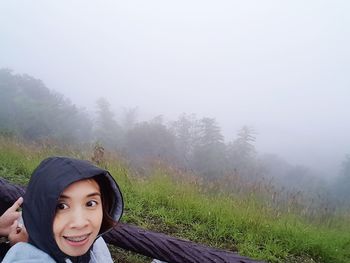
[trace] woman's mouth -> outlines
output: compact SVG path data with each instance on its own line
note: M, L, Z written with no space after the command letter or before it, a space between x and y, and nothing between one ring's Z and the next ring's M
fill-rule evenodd
M81 246L85 244L88 240L91 233L88 234L76 236L63 236L63 237L70 245L75 246Z

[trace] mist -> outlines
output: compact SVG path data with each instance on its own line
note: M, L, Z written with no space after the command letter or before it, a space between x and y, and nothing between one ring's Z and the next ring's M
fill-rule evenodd
M243 1L124 1L105 1L101 2L71 1L48 2L44 1L1 1L0 6L0 68L9 68L20 74L25 73L40 79L50 88L67 96L72 102L93 112L98 98L103 97L108 99L117 115L125 109L137 107L140 119L146 120L161 114L167 120L174 120L182 113L195 114L200 117L215 118L222 128L226 142L234 139L239 129L246 124L256 130L256 148L261 153L275 153L290 163L308 166L319 171L319 175L336 176L341 163L350 148L350 124L347 107L350 96L350 50L350 19L349 15L350 5L347 1Z

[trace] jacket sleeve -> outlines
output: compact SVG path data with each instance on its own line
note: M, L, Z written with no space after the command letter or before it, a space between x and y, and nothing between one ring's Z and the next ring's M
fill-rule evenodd
M20 242L11 247L11 248L7 253L4 258L2 262L3 263L35 263L33 262L42 263L55 263L55 262L49 255L30 244L22 242Z
M113 261L109 250L103 238L101 237L99 237L95 242L93 246L93 248L90 253L90 262L88 263L97 263L101 262L108 263L113 263Z

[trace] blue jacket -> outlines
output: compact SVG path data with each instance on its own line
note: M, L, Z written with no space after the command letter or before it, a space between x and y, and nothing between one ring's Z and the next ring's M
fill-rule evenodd
M57 262L53 258L46 253L32 245L28 243L20 242L13 246L8 252L2 262L3 263L53 263ZM89 263L111 263L113 262L109 251L107 246L102 237L99 237L95 242L91 251L90 249L90 259ZM67 263L72 262L68 257L66 260Z

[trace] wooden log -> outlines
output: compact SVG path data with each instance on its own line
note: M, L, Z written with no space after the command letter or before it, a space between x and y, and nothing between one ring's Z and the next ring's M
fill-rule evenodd
M176 263L229 263L250 263L263 262L261 261L257 261L241 256L236 253L226 251L206 246L189 241L146 230L126 224L121 223L103 236L106 242L114 245L152 258L156 258L167 262Z
M207 263L252 263L263 262L240 256L236 253L231 252L209 247L186 240L173 237L160 233L154 232L123 223L119 223L115 228L103 236L106 242L115 246L153 258L173 263ZM0 215L9 207L10 207L17 198L24 195L25 187L15 185L1 178L0 179Z

